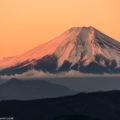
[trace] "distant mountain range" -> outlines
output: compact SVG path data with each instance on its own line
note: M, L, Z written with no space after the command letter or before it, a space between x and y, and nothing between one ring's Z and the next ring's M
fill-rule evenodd
M12 79L7 82L0 85L0 100L27 100L48 98L53 98L61 96L66 96L75 94L76 93L72 90L68 88L61 85L56 84L48 82L44 80L24 80Z
M15 119L16 120L49 120L119 120L120 118L120 91L112 91L108 92L103 92L85 93L81 93L77 95L65 97L56 98L39 100L21 101L14 101L16 100L10 101L4 101L0 102L0 117L14 117ZM80 118L83 117L82 119Z
M117 41L111 38L99 31L93 27L89 26L91 27L74 27L68 30L59 36L52 40L29 51L19 56L12 57L4 59L0 61L0 66L1 70L0 71L0 75L5 75L20 74L28 71L32 69L39 70L41 70L45 72L56 73L66 71L74 70L79 71L85 73L120 73L120 42Z

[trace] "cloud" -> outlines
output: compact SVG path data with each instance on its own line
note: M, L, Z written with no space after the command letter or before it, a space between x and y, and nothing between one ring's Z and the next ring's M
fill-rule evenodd
M28 79L37 78L53 78L68 77L74 77L76 73L77 74L78 74L79 76L80 72L74 71L66 72L62 72L55 74L47 72L32 70L29 71L22 74L8 75L0 76L1 79L5 79L18 78Z
M0 79L9 79L13 78L24 79L30 79L37 78L35 79L40 78L63 78L68 77L66 78L71 77L69 78L74 77L74 78L77 77L103 77L101 76L105 77L114 76L119 76L120 78L120 74L102 74L104 75L98 74L87 74L81 73L78 71L72 70L68 72L62 72L54 74L52 73L40 71L32 70L29 71L22 74L8 75L0 76Z

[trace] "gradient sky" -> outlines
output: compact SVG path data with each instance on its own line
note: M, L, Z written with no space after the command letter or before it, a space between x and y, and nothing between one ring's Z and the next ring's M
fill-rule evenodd
M120 41L120 0L0 0L0 58L5 57L11 56L18 55L22 53L47 41L48 41L57 36L71 27L78 26L93 26L98 29L115 39L119 41Z

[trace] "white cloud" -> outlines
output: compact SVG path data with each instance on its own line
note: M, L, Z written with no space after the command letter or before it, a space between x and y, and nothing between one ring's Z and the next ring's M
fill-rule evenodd
M104 75L98 74L87 74L81 73L78 71L70 70L72 71L66 72L62 72L55 74L54 74L47 72L32 70L29 71L22 74L10 75L8 75L0 76L0 79L11 79L12 78L25 79L40 78L57 78L72 77L100 77L98 76L102 77L103 75L103 77L112 76L120 76L120 74L102 74Z

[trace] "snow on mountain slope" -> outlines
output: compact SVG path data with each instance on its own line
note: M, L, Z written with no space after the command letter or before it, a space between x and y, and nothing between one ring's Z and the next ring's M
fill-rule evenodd
M113 69L117 70L117 72L120 72L119 70L120 66L120 42L116 41L94 28L90 26L91 27L74 27L70 29L58 37L50 41L31 50L19 56L8 59L2 60L0 62L0 67L9 68L7 67L11 68L12 66L12 70L18 69L20 68L27 67L27 69L25 68L27 70L32 68L30 67L37 69L41 69L49 72L53 65L54 67L54 71L64 70L68 70L73 69L81 71L82 69L85 73L85 70L89 70L89 72L98 68L98 69L108 71L113 71Z
M112 60L116 60L117 64L117 68L118 67L120 66L120 43L116 41L115 41L107 36L103 34L94 28L92 27L87 27L89 28L83 27L78 36L74 39L68 39L62 42L55 52L55 54L58 58L58 66L61 66L65 60L69 61L73 65L81 59L81 61L84 61L84 65L88 65L91 61L97 62L96 60L96 56L98 55L111 62ZM101 63L99 64L105 65L104 61L100 61Z
M3 67L11 66L16 64L19 63L26 61L26 60L39 59L47 55L52 55L60 44L65 40L65 41L71 39L75 39L79 33L81 29L82 28L72 28L68 30L58 37L44 44L32 49L32 50L29 51L19 56L14 57L10 59L6 58L7 59L0 60L0 66Z

